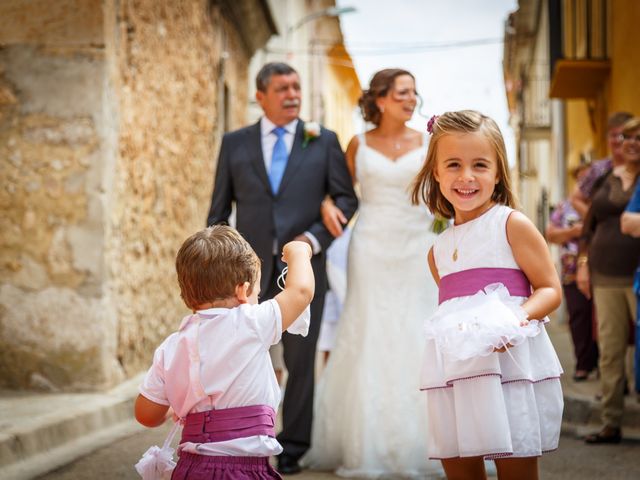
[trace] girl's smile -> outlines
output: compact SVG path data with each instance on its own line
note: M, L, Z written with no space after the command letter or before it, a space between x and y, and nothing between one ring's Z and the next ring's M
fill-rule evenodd
M464 223L475 218L484 212L493 204L492 197L495 187L499 180L497 173L497 156L494 148L485 135L478 132L472 133L453 133L443 136L438 143L435 177L439 184L442 195L452 204L455 210L455 224Z
M464 198L468 198L479 191L478 189L460 188L453 188L456 193Z

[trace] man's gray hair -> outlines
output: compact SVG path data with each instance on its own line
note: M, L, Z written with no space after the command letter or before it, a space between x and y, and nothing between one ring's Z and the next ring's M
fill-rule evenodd
M282 62L272 62L266 64L261 68L256 77L256 87L258 91L266 92L268 86L273 75L287 75L298 72L289 65Z

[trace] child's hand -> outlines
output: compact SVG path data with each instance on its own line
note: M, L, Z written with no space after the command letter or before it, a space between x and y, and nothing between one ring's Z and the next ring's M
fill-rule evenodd
M506 341L506 337L503 337L501 340L503 344L503 346L498 348L494 348L494 352L501 353L505 352L508 348L512 348L514 346L510 343L505 343Z
M172 419L174 423L178 422L180 419L171 406L169 409L167 413L166 419Z
M280 308L282 316L282 331L287 330L292 323L300 316L313 300L315 288L315 282L314 275L310 260L312 253L311 247L307 242L294 240L286 244L283 249L282 259L287 265L287 274L286 285L283 286L283 291L274 297Z
M512 348L514 346L510 343L505 343L507 344L502 347L498 348L494 348L494 352L501 353L505 352L508 348ZM529 325L529 321L528 319L524 319L519 322L520 327L525 327ZM504 338L503 341L504 343Z
M514 346L510 343L509 343L505 346L498 348L494 348L494 352L497 353L502 353L506 352L507 348L511 348Z
M308 243L301 241L291 241L284 245L283 249L282 260L287 264L293 255L306 253L308 255L308 259L312 257L312 251L311 247Z

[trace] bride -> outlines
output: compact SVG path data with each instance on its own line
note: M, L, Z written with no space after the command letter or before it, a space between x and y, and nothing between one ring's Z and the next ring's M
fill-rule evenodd
M417 100L414 77L409 72L399 69L386 69L376 73L360 100L364 119L376 127L351 139L346 152L347 162L352 176L359 184L361 196L358 218L353 231L349 250L346 298L336 337L336 343L317 387L311 447L303 462L313 469L335 471L339 476L378 477L423 477L441 472L439 464L427 460L426 407L419 386L423 342L422 323L437 306L437 288L428 272L427 253L435 238L432 228L434 218L425 208L412 206L408 190L425 157L429 137L406 126L414 111ZM340 212L333 205L324 208L325 224L333 221L332 232L340 234Z

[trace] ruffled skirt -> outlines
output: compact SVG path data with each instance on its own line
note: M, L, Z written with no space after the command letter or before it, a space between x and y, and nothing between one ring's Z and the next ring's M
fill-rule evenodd
M563 398L559 379L562 368L544 326L539 324L540 332L502 353L493 353L464 360L458 360L443 352L433 339L427 339L422 374L421 390L426 391L429 437L433 439L428 445L428 456L433 459L478 456L488 458L537 456L557 448L562 420Z

